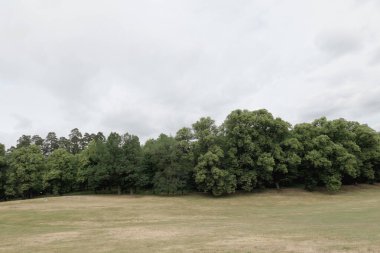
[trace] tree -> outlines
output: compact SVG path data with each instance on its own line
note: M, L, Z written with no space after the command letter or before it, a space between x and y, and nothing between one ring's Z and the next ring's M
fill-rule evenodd
M42 147L44 141L43 138L42 138L38 135L33 135L31 139L31 144L41 147Z
M202 118L193 125L194 136L196 140L194 148L196 163L194 170L195 183L196 183L198 189L204 192L210 192L215 196L219 196L223 194L229 194L235 192L236 186L236 177L231 170L227 168L226 164L223 160L224 156L224 152L221 147L223 144L223 139L219 132L219 131L214 122L215 121L208 117L206 118Z
M46 137L44 141L43 142L42 148L44 155L48 156L49 155L55 150L59 148L60 146L60 144L55 132L49 132ZM62 148L64 148L63 146Z
M110 171L108 165L108 161L110 161L110 156L107 147L104 141L98 140L93 140L89 145L80 155L80 163L81 165L78 172L78 183L82 184L86 184L88 187L96 192L98 190L109 188L111 179Z
M145 155L149 161L152 167L151 169L154 174L152 184L153 182L153 189L156 194L174 195L175 194L184 194L189 188L190 172L188 167L181 167L184 165L187 158L178 148L176 139L163 134L161 134L157 140L148 141L145 147Z
M5 190L6 178L6 174L7 164L5 154L5 147L4 145L0 143L0 200L5 199Z
M223 157L223 152L221 148L215 145L210 148L207 152L199 157L197 166L195 168L195 181L198 187L198 189L204 192L211 192L215 196L219 196L223 194L230 194L235 192L236 186L236 178L233 174L226 170L221 167L221 161Z
M83 148L82 147L82 135L78 128L74 128L73 130L72 128L70 135L69 133L70 149L70 153L74 154L78 154Z
M360 150L358 154L359 173L359 177L362 182L366 182L373 183L380 180L380 135L376 131L365 125L356 124L353 129L353 131L355 134L355 142L358 146Z
M357 178L357 160L355 156L349 152L341 143L335 142L329 137L328 124L329 124L326 118L321 118L314 121L310 124L304 123L295 126L294 131L295 136L303 144L302 161L300 168L300 175L304 182L306 189L313 190L318 184L326 187L328 191L335 192L340 189L344 175L347 175L353 178Z
M118 194L125 192L133 193L140 189L151 190L156 194L170 195L183 194L195 189L218 196L233 193L237 191L252 191L257 188L272 187L280 188L285 185L302 184L310 191L323 186L330 192L337 192L343 184L372 183L380 181L380 133L366 125L340 118L332 120L322 117L311 122L298 124L293 127L281 118L276 118L265 109L252 111L246 110L234 110L227 117L221 126L217 126L211 117L202 117L189 128L181 128L174 137L162 134L156 139L149 139L142 147L138 137L127 133L123 135L113 132L106 138L102 132L95 134L86 133L82 136L81 132L76 128L71 131L68 138L58 138L54 132L50 132L44 139L37 135L23 135L18 139L16 147L12 147L5 152L4 145L0 145L0 199L8 199L14 197L29 197L46 192L60 194L77 190L117 190Z
M181 178L186 179L183 182L182 191L186 192L191 190L196 189L193 178L194 178L193 168L195 167L194 147L193 145L194 135L191 129L184 127L177 131L175 138L176 144L175 150L179 165L181 169L179 173L182 173Z
M96 135L94 134L85 133L83 136L83 138L81 140L81 145L82 149L86 148L89 144L90 142L96 138Z
M134 189L146 186L149 182L149 178L146 174L145 168L142 165L143 154L139 139L137 136L126 133L122 138L122 145L124 164L124 168L122 172L123 178L123 182L122 187L124 190L128 189L132 195Z
M126 167L124 163L124 160L122 146L122 140L120 135L116 133L112 132L108 137L106 142L106 146L108 155L108 161L104 161L102 162L107 163L107 167L109 171L110 179L110 183L112 186L116 186L118 190L118 194L121 194L123 184L125 175Z
M43 175L43 183L44 189L48 192L55 194L60 194L71 192L74 188L76 177L77 170L75 165L74 155L71 154L64 149L57 149L51 153L51 155L47 158L46 169L45 173Z
M42 178L41 178L44 168L44 157L40 149L34 145L30 145L32 146L18 148L12 151L9 158L9 168L6 175L7 179L5 188L7 196L30 198L35 195L41 193L42 189Z
M302 161L301 157L299 155L303 148L302 144L294 137L290 136L280 143L280 149L275 149L274 154L276 164L273 171L273 180L278 190L280 187L280 183L287 183L289 184L295 181L298 177L299 172L298 168Z
M194 153L196 161L198 159L200 155L204 154L213 146L217 144L219 144L218 141L218 137L219 131L216 125L215 126L215 121L213 120L209 117L202 117L202 118L192 125L193 130L194 134L194 138L197 140L194 144Z
M70 140L64 137L60 137L58 142L59 148L61 148L67 150L69 152L71 152L71 145Z
M230 113L224 123L223 127L226 138L227 151L229 162L237 178L237 182L238 188L248 191L252 191L256 187L261 187L275 183L278 188L281 181L290 180L289 175L290 169L295 169L301 159L297 156L296 151L299 146L295 140L290 140L289 135L290 124L279 118L275 118L267 111L263 109L255 111L241 110L236 110Z
M27 147L30 146L32 144L32 140L30 135L22 135L17 141L16 149L17 148Z

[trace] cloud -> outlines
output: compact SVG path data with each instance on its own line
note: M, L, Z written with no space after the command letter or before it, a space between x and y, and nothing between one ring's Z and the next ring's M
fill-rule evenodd
M360 37L358 37L358 32L351 32L351 33L339 31L329 31L318 35L316 39L316 43L318 48L323 52L329 56L335 58L343 56L358 51L363 47L362 42Z
M12 146L21 134L39 134L44 137L50 130L66 136L76 126L84 132L128 132L139 135L143 140L157 136L161 132L174 134L180 127L189 126L203 116L211 116L221 123L229 112L237 108L255 109L266 108L292 123L308 120L323 114L333 117L345 117L366 122L375 127L379 126L375 96L380 78L380 64L377 56L380 32L380 21L376 1L359 2L355 0L342 0L309 2L298 0L286 2L276 0L264 1L200 1L196 0L174 1L146 0L134 2L116 0L106 4L102 1L47 1L20 2L4 1L0 9L0 102L2 120L0 141Z
M374 66L379 65L380 63L380 48L379 48L375 50L371 53L370 61L369 59L369 65Z

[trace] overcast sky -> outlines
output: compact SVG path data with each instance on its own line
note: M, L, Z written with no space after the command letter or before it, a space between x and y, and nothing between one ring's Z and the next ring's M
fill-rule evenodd
M82 132L113 131L136 134L144 140L162 133L173 134L182 126L189 126L202 116L211 116L220 124L229 112L237 108L253 110L265 108L293 124L314 119L324 115L331 119L342 117L368 124L380 131L380 0L318 0L313 1L295 0L268 0L254 1L234 0L96 1L66 0L26 1L1 0L0 5L0 142L13 146L21 134L39 134L44 138L49 130L65 137L72 128L78 127Z

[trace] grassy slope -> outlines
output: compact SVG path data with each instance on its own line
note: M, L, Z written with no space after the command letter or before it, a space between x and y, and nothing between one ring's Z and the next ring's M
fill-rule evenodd
M0 203L0 252L163 252L343 252L380 252L380 185L370 186L346 186L341 193L334 195L315 192L311 193L295 189L284 190L279 193L275 191L268 191L264 193L237 195L224 198L215 198L207 196L194 195L182 197L128 196L66 196Z

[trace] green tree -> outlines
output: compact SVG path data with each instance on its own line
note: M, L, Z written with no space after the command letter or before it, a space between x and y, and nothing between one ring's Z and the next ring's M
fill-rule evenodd
M198 187L198 189L204 192L211 192L215 196L219 196L223 194L230 194L235 192L236 186L236 177L231 173L227 170L222 168L221 162L223 157L223 152L221 148L215 145L210 148L206 153L201 155L198 160L198 163L195 168L195 181Z
M186 192L191 190L196 189L195 183L193 179L194 179L194 168L195 166L194 147L193 143L194 139L194 135L192 129L184 127L177 131L175 138L176 142L176 146L175 149L177 160L181 169L179 173L182 173L181 178L186 179L181 182L183 182L182 191Z
M281 181L289 181L291 177L289 176L290 172L295 173L296 166L300 163L300 159L297 154L297 150L301 145L294 139L290 139L290 124L279 118L275 118L267 111L263 109L255 111L241 110L236 110L230 113L224 123L223 127L226 138L227 151L229 163L237 178L238 187L246 191L251 191L256 187L262 187L266 185L274 183L278 188Z
M215 125L215 121L213 120L209 117L202 117L202 118L192 125L192 127L194 134L194 138L196 141L194 144L194 151L195 159L197 160L201 155L206 153L212 146L216 145L220 145L220 140L218 140L219 134L219 130L217 126Z
M29 135L22 135L17 141L17 142L16 148L28 147L29 146L32 144L32 137Z
M126 166L125 166L123 153L122 146L122 139L120 135L116 133L112 132L107 138L106 145L108 156L105 156L105 158L108 158L108 161L103 161L104 164L107 164L107 169L109 170L108 174L110 175L110 184L118 189L118 194L121 194L126 170Z
M81 140L81 145L82 149L86 148L89 144L90 142L96 138L96 135L94 134L85 133L83 136L83 138Z
M4 145L0 143L0 200L5 199L5 190L6 178L6 174L7 164L5 155L6 155L5 151L5 147Z
M7 179L5 188L7 196L30 198L35 195L41 193L42 189L42 175L44 170L45 164L44 157L40 149L36 145L31 145L31 146L14 149L11 153L9 159L9 168L6 175Z
M78 183L83 185L84 183L90 189L96 191L104 189L109 188L111 184L111 178L110 171L108 165L109 160L110 162L110 155L107 148L106 143L100 140L93 140L89 145L80 155L80 166L78 172Z
M44 141L43 140L42 148L44 155L48 156L49 155L55 150L59 148L60 147L58 138L57 137L55 132L49 132L46 137Z
M43 175L43 185L45 190L52 193L56 194L60 194L71 192L74 188L77 173L76 169L75 157L64 149L57 149L51 153L51 155L47 158L46 169Z
M304 123L295 126L294 133L297 138L303 145L302 160L300 171L300 176L305 183L305 189L313 190L318 185L325 186L329 191L334 192L339 190L342 184L343 177L346 175L356 179L357 175L357 158L347 150L342 143L334 142L333 139L328 136L329 132L328 127L329 122L325 118L321 118L314 121L310 124Z
M44 142L43 138L42 138L38 135L33 135L31 139L31 144L41 147L43 146L43 142Z
M163 134L161 134L158 139L147 142L145 149L145 155L148 160L149 158L149 163L152 167L151 170L154 174L152 181L153 185L153 189L156 194L163 194L168 195L179 194L183 194L188 191L190 183L189 184L190 178L191 168L185 166L187 156L179 150L178 143L176 139Z
M78 128L73 128L75 129L72 129L69 135L70 149L70 153L74 154L78 154L83 148L82 147L82 135Z
M226 163L224 159L224 152L222 148L223 144L223 137L212 119L208 117L206 118L202 118L193 125L194 136L196 141L194 144L194 148L196 163L194 170L195 183L200 191L207 192L211 192L214 196L219 196L223 194L229 194L235 192L236 186L236 177Z
M58 145L60 149L61 148L67 150L69 152L71 152L71 145L70 140L64 137L60 137L58 141Z
M131 194L139 188L145 187L149 182L149 178L146 174L145 168L142 166L143 156L142 150L139 139L137 136L126 133L122 137L122 142L123 160L124 166L122 171L120 171L123 180L122 185L122 189L125 190L129 189L129 191Z

